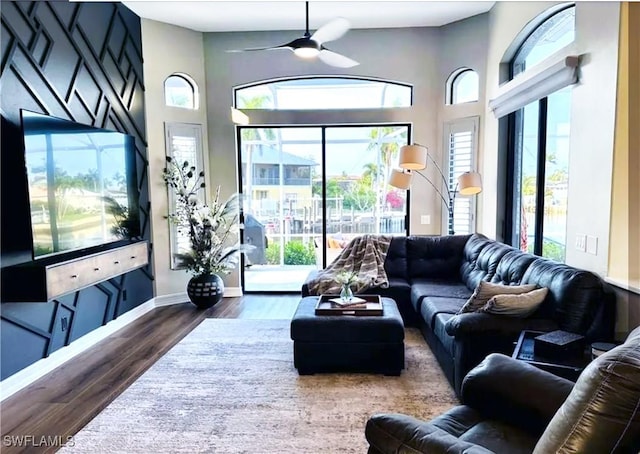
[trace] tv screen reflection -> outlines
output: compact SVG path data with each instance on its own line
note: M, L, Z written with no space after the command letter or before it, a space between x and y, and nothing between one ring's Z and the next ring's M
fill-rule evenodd
M25 153L29 191L34 257L89 247L137 236L139 232L136 183L135 160L133 138L125 134L100 129L43 115L23 111L23 125Z

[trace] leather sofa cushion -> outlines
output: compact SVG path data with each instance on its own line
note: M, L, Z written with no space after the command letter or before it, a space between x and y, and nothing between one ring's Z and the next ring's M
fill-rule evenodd
M428 327L433 328L433 326L435 316L441 313L453 315L457 313L457 312L465 300L458 298L434 297L426 297L421 300L420 314L425 323Z
M484 235L476 233L468 240L463 251L463 255L460 270L461 281L471 290L475 289L480 281L485 277L486 271L477 267L477 261L480 254L485 247L493 242Z
M459 405L430 421L431 424L462 440L482 446L496 453L531 453L537 440L526 432L493 420L487 420L486 416L469 406Z
M421 294L425 296L446 297L468 299L472 293L466 286L459 281L453 280L442 280L420 279L414 279L411 281L413 293L416 295Z
M446 329L446 323L454 314L443 313L439 313L434 317L433 326L433 331L435 335L440 341L442 345L446 350L452 357L455 355L455 337L447 334Z
M407 261L406 237L393 237L390 242L384 264L384 268L388 278L390 281L394 278L398 278L404 280L408 280Z
M432 424L407 415L395 414L376 414L367 421L365 432L366 438L370 445L369 452L386 454L409 453L451 454L455 453L476 454L494 454L479 446L461 440Z
M524 452L531 453L536 442L536 438L532 436L527 432L511 426L507 428L502 424L488 418L472 407L464 405L459 405L431 420L431 424L460 439L464 439L466 434L467 441L474 438L477 444L498 453ZM514 443L514 447L506 444L506 440L494 440L497 433L504 434L508 432L505 438ZM481 439L482 434L488 435L487 439Z
M498 266L502 258L508 253L513 251L512 247L502 243L496 242L492 242L485 245L480 252L476 261L475 269L484 272L484 276L483 279L490 280L496 274Z
M389 287L385 288L378 287L365 290L363 293L370 294L377 294L383 297L391 298L395 300L399 308L403 306L407 306L407 309L410 309L411 295L411 287L407 281L401 278L393 277L389 279Z
M535 446L537 439L524 431L513 427L505 422L494 420L484 420L471 428L459 437L458 440L481 446L495 453L522 454L530 454Z
M471 406L459 405L452 408L446 412L434 418L430 422L431 424L458 438L472 427L487 418Z
M627 337L625 343L600 356L589 364L581 374L568 397L550 422L535 448L534 454L541 454L550 452L575 453L595 452L593 453L635 453L640 451L640 326Z
M427 297L459 298L466 300L472 294L466 286L458 281L440 280L434 281L426 279L417 279L412 281L411 292L411 301L416 313L421 313L422 300Z
M499 262L494 275L489 280L494 283L509 285L520 285L523 277L530 264L539 257L512 248L512 249L503 256L502 257Z
M557 320L561 329L567 331L585 335L588 340L599 340L614 337L612 332L591 332L592 324L596 317L598 310L605 306L609 311L614 310L614 304L610 301L614 296L605 292L601 279L593 273L579 269L547 259L540 258L531 263L524 275L522 280L522 284L534 284L538 287L547 287L549 292L539 310L535 313L534 317ZM613 330L613 324L604 323L609 326L609 331ZM603 327L601 321L597 328Z
M431 278L455 278L459 279L459 271L462 258L462 251L471 235L456 235L452 236L438 236L434 237L412 236L407 237L406 242L408 275L409 279L418 277Z

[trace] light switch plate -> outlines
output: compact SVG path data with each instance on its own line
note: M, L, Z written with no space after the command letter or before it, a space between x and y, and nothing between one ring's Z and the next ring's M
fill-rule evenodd
M579 235L576 235L575 246L576 249L583 252L586 252L586 235L581 234L577 234Z
M421 215L421 224L426 225L430 224L431 222L430 215Z
M598 238L593 236L587 236L586 241L586 252L590 254L597 255L598 243Z

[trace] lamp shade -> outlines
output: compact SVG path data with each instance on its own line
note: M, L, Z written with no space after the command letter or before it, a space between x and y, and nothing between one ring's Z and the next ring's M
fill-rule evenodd
M399 159L399 166L405 169L420 170L426 168L427 154L427 148L421 145L413 144L415 145L405 145L400 148Z
M476 172L465 172L458 177L459 191L460 195L472 195L480 193L482 190L482 182L480 174Z
M389 181L390 185L403 190L407 190L411 184L412 174L408 172L404 172L400 169L393 169L390 176Z

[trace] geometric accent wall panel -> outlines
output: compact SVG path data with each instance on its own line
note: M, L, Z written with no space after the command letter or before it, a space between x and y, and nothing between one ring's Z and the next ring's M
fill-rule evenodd
M2 130L2 213L2 267L31 261L30 214L20 127L20 109L26 109L102 128L120 131L134 136L137 158L140 216L143 238L150 241L150 213L147 174L148 167L145 128L143 65L140 18L120 3L41 1L2 2L1 17L1 52L0 67ZM21 303L2 300L0 308L2 355L1 371L3 379L34 362L148 300L153 296L151 266L143 268L49 302Z

